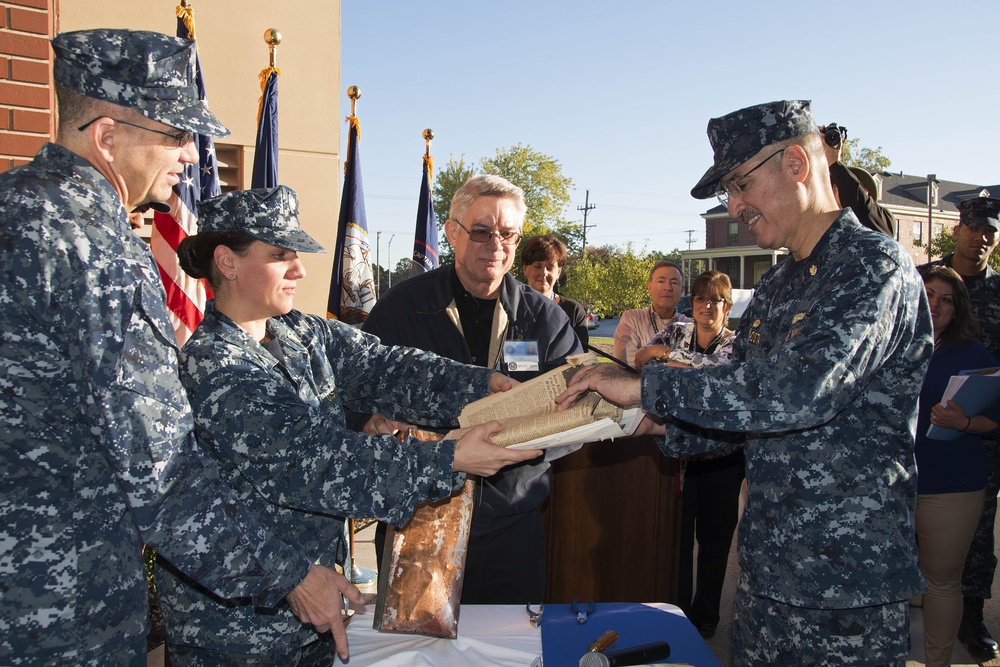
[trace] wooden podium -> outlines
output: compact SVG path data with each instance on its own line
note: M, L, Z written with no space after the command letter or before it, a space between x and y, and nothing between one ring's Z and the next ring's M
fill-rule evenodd
M547 603L570 603L575 597L581 601L658 602L675 603L677 595L680 513L677 459L664 457L651 436L645 436L609 442L590 443L574 453L553 462L552 492L542 509L547 535Z

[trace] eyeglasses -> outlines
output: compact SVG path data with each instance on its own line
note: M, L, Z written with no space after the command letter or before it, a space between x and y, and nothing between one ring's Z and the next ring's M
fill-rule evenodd
M470 230L457 220L452 220L468 233L472 242L485 244L491 241L494 235L497 237L502 245L512 246L516 246L522 238L521 232L506 230L495 230L483 228L474 228Z
M714 306L720 304L726 303L724 299L718 298L711 298L700 296L695 296L692 300L694 304L701 306L704 305Z
M175 133L170 133L136 124L131 122L119 119L107 117L116 122L150 132L159 134L167 137L176 142L176 147L180 148L188 144L194 140L194 134L188 131L181 130ZM101 118L106 116L97 117L78 127L78 131L82 131Z
M732 179L728 184L720 184L721 190L715 194L722 205L728 206L728 202L731 197L738 197L747 189L742 183L754 172L775 156L783 152L785 149L780 149L766 158L745 174L737 178Z

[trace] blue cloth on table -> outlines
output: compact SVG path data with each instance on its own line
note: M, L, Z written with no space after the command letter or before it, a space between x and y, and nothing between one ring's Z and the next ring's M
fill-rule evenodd
M722 667L720 663L694 627L686 617L637 603L598 603L594 613L589 615L586 623L580 624L568 604L546 604L541 623L544 667L576 667L590 644L607 630L614 630L620 638L605 653L619 651L657 641L667 641L672 651L666 663L686 663L699 667Z

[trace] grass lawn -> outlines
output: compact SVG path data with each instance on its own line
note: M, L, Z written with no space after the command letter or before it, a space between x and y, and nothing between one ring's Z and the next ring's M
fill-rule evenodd
M608 354L613 354L613 337L592 337L589 338L589 344ZM612 361L598 355L598 361L601 363L613 363Z

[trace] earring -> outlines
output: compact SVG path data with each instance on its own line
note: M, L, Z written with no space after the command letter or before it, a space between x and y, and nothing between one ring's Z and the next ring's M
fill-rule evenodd
M229 278L232 280L235 280L236 278L236 274L230 274Z

